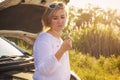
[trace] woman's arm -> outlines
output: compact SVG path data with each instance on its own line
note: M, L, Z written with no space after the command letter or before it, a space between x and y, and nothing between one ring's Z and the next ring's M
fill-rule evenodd
M54 71L55 69L56 71L56 67L60 65L60 64L53 53L52 52L52 48L50 42L49 42L45 40L37 40L39 41L35 42L35 44L33 48L34 58L35 62L35 66L36 70L37 70L41 73L40 74L48 75Z
M67 38L66 38L61 46L61 47L57 52L55 55L58 61L59 61L64 53L71 48L72 48L72 41L70 37L69 37Z

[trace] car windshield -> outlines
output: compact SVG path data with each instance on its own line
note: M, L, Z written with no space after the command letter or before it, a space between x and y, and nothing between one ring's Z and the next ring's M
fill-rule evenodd
M13 46L6 41L4 39L0 38L0 57L5 56L22 56L24 54L21 52Z

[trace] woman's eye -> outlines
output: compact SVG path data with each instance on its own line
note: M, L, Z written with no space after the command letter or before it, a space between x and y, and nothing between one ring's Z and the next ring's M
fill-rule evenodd
M62 16L61 19L64 19L66 17Z
M65 19L66 17L67 16L63 15L62 14L61 19Z
M57 17L53 17L54 20L57 20Z
M62 17L53 17L53 20L56 20L60 18L61 19L65 19L65 16L60 16Z

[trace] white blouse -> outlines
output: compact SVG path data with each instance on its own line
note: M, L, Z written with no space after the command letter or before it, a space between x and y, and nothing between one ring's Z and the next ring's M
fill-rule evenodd
M45 32L41 32L43 33L40 33L34 44L33 50L34 58L35 64L34 62L35 68L35 73L33 75L33 79L36 80L70 80L70 69L69 58L68 51L65 52L59 62L58 60L57 60L55 56L55 54L58 50L63 42L64 41L60 38L61 39L56 38L50 34Z

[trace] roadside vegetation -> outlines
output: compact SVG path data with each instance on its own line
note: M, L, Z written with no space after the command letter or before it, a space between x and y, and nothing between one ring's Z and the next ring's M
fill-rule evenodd
M68 26L66 27L63 37L63 39L70 31L71 35L71 36L73 40L73 49L69 51L70 53L70 60L71 70L73 70L81 79L82 80L120 80L120 21L120 12L119 14L117 10L108 9L106 10L99 8L101 7L97 7L89 5L87 8L83 9L77 9L73 7L70 7L69 10L69 17ZM68 33L65 33L65 32L69 31Z
M82 80L120 80L120 56L114 57L116 56L112 55L110 57L106 58L104 56L100 56L99 59L97 59L89 54L89 53L85 55L84 55L80 52L73 50L71 50L70 53L70 60L71 70L75 72L81 79Z

